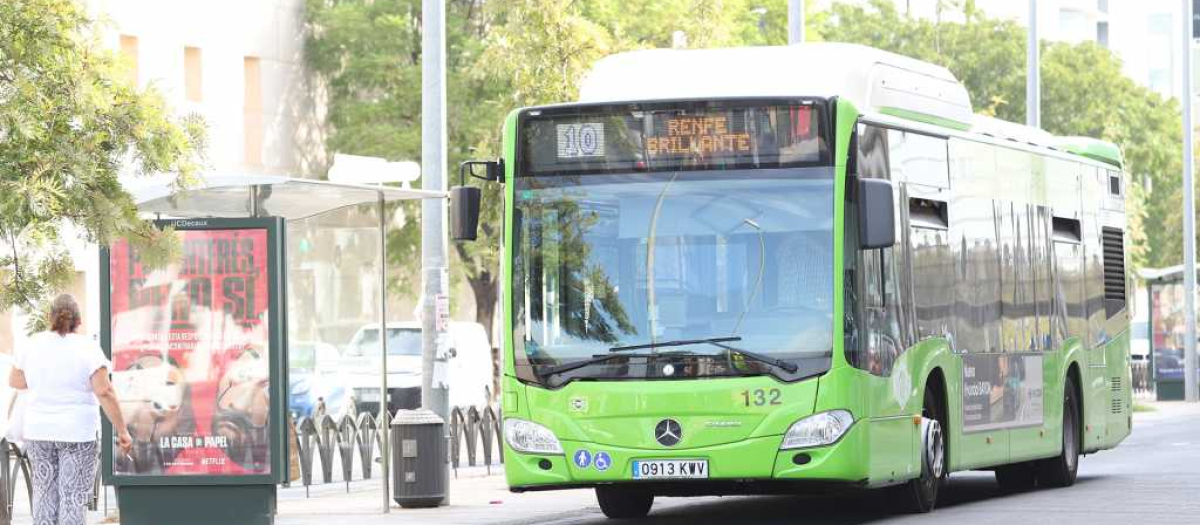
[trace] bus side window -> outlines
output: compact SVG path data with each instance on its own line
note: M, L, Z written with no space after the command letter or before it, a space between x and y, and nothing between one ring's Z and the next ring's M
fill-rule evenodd
M1059 348L1065 339L1074 336L1082 337L1086 331L1086 325L1083 302L1083 287L1082 254L1080 220L1056 216L1052 218L1053 240L1053 260L1054 272L1053 283L1055 318L1054 336L1052 343L1055 348Z
M1001 350L1002 270L1003 238L1000 231L1001 209L992 199L996 196L995 185L1000 178L997 169L997 146L953 138L949 142L950 171L955 197L950 204L950 214L954 218L950 235L953 252L958 261L956 274L955 301L956 332L955 351L961 353L993 353Z
M1082 185L1083 192L1082 207L1082 234L1084 265L1085 301L1088 330L1087 339L1087 347L1095 347L1105 344L1114 334L1107 333L1105 329L1106 314L1105 309L1104 291L1103 246L1101 235L1100 216L1100 204L1107 181L1100 180L1108 177L1095 167L1085 166L1083 170Z
M908 268L902 275L910 278L901 285L912 301L902 304L901 316L908 320L909 343L932 337L943 337L953 343L955 327L954 306L955 264L951 247L949 197L949 155L947 139L907 131L891 130L889 134L889 156L892 180L903 181L905 190L900 212L906 216L907 231L903 232L908 241L902 247L906 251Z
M1031 224L1032 228L1031 240L1034 293L1034 303L1036 315L1036 335L1038 340L1037 349L1042 351L1051 350L1057 347L1053 333L1052 269L1050 257L1051 213L1047 206L1034 206Z
M900 299L897 277L895 254L900 253L894 248L864 251L858 250L856 245L857 261L858 323L859 330L857 355L851 364L872 374L884 376L889 375L903 346L901 335ZM887 129L861 124L858 129L857 176L864 178L891 179L888 167Z
M954 262L948 240L948 229L944 226L939 227L914 222L909 234L911 239L913 293L917 326L917 340L933 337L945 337L950 340L953 336L954 309ZM916 204L911 204L915 200L910 198L910 209Z

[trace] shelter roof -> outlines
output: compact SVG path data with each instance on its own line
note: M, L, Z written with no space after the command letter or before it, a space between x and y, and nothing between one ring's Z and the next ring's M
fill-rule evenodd
M446 198L445 192L396 187L338 183L274 175L223 172L202 174L198 183L180 191L175 185L175 179L169 176L128 178L122 180L141 212L158 214L165 218L227 218L261 216L278 216L290 220L304 219L349 206L378 203L381 198L386 202L430 198Z

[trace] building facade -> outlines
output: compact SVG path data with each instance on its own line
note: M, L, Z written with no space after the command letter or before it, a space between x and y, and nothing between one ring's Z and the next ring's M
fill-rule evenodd
M204 171L226 173L254 173L308 176L324 172L327 161L323 144L323 98L321 88L306 69L303 58L304 34L304 0L154 0L83 0L89 14L96 23L102 45L117 53L125 61L129 80L140 88L152 88L161 94L167 106L178 115L199 114L209 127ZM82 332L98 337L100 305L99 257L97 248L69 233L63 237L75 240L69 246L76 268L76 279L68 291L79 299L86 319ZM0 312L0 353L9 353L24 342L27 314L18 312Z
M1166 97L1179 97L1182 87L1181 41L1182 21L1182 3L1178 0L1037 0L1038 30L1043 40L1073 43L1092 42L1111 50L1121 59L1124 73L1136 82ZM947 0L893 0L899 10L912 16L935 20L962 21L961 9ZM1012 20L1022 25L1029 25L1029 0L976 0L975 5L989 16ZM1193 85L1200 79L1200 59L1193 50ZM1193 0L1195 11L1200 12L1200 1Z

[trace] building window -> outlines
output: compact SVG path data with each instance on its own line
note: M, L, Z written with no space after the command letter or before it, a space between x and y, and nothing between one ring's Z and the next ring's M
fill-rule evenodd
M260 59L256 57L244 57L244 162L250 166L262 166L263 131L262 127L263 121Z
M1059 31L1061 36L1068 41L1077 42L1085 41L1089 39L1093 36L1088 30L1088 22L1084 13L1078 11L1067 9L1061 9L1059 13Z
M190 102L202 102L202 70L201 49L194 47L185 47L184 52L184 79L186 100Z
M1102 47L1108 48L1109 44L1109 24L1107 21L1097 22L1097 43Z
M1165 96L1170 96L1174 90L1175 47L1173 33L1174 22L1171 13L1152 13L1147 18L1147 36L1145 61L1148 72L1148 84L1151 89Z
M132 85L137 86L139 78L138 71L138 37L127 35L120 35L120 52L127 62L129 67L127 80Z

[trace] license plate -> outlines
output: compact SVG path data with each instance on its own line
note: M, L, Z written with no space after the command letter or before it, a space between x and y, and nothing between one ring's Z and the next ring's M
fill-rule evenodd
M634 460L633 465L633 479L705 479L709 477L707 460Z

